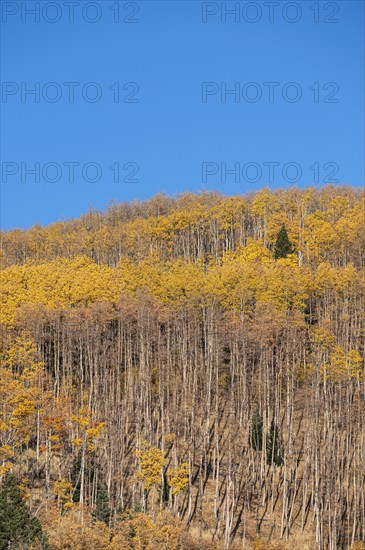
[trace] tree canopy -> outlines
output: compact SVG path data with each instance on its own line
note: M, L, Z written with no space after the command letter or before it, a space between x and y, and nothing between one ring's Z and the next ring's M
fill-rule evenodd
M365 479L362 474L365 454L364 314L365 298L364 193L360 190L331 186L320 189L263 190L245 196L225 197L214 193L186 194L174 198L158 195L149 201L112 205L104 213L92 211L75 220L2 233L0 280L0 541L4 548L13 539L36 549L41 525L50 549L88 548L157 550L241 548L244 541L253 548L309 546L320 549L348 548L365 539Z

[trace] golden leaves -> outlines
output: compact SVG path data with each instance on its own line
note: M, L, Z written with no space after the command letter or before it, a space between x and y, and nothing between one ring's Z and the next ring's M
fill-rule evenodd
M139 470L136 475L136 478L143 482L146 489L148 489L155 485L160 485L162 482L162 470L168 461L161 450L147 442L142 442L141 448L137 449L135 452L138 462Z
M96 441L100 436L106 426L106 422L97 422L92 419L93 415L91 410L87 407L83 407L79 410L79 414L71 416L71 420L79 426L83 435L83 438L73 438L72 441L73 446L77 447L83 445L84 441L89 451L94 451L96 448Z
M168 470L168 480L169 484L172 489L172 494L176 495L183 491L187 487L189 483L189 463L183 463L179 466L173 467Z
M64 479L59 480L54 482L54 486L53 487L52 492L57 498L59 506L61 510L67 510L71 508L73 504L72 502L73 488L71 483Z
M0 465L0 477L5 476L11 472L12 470L13 464L10 462L7 461Z
M346 353L341 346L334 346L329 358L329 362L322 365L321 371L324 379L336 382L343 380L364 378L363 360L359 352L353 349Z
M135 451L138 462L139 470L136 475L136 479L142 481L145 488L149 489L153 486L162 484L162 469L166 466L167 462L163 451L147 442L143 440L141 447ZM168 483L172 490L172 495L177 495L187 487L189 482L189 463L183 463L179 466L168 468L167 473ZM173 441L175 434L168 434L164 437L166 441Z
M48 542L54 550L77 549L130 550L140 549L145 550L158 550L165 547L171 550L178 550L184 547L189 540L189 534L183 530L183 523L167 512L159 512L154 520L145 514L130 511L112 527L108 527L104 522L96 521L89 509L74 503L64 514L60 515L59 510L54 506L49 508L47 512L43 511L42 518L42 525L47 536Z
M34 342L27 333L23 333L8 342L2 357L2 365L0 369L1 384L0 389L0 396L2 404L2 418L0 418L0 432L7 432L8 441L17 446L28 441L34 433L35 425L34 421L36 413L40 406L44 395L41 385L44 374L44 364L38 360L37 349Z

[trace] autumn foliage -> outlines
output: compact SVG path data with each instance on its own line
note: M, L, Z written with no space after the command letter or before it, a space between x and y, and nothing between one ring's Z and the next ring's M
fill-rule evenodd
M30 513L39 518L50 549L117 549L243 548L306 548L330 549L357 547L365 540L365 379L364 375L365 245L365 204L363 192L347 187L260 192L242 197L226 197L209 193L172 198L161 195L142 203L112 204L105 213L92 211L76 220L3 233L1 253L0 481L14 473Z

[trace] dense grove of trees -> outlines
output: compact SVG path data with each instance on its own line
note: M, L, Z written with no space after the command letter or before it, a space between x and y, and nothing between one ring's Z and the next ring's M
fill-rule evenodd
M271 193L267 188L255 194L242 197L224 197L215 193L185 194L174 199L160 194L145 202L114 204L103 214L96 211L91 211L77 220L56 223L46 227L35 226L27 231L14 230L2 234L3 262L5 266L24 263L28 260L39 262L63 257L69 260L86 255L98 264L104 264L115 267L124 256L138 262L156 253L163 260L180 258L191 261L200 259L217 261L226 253L246 244L248 238L259 239L267 246L273 247L279 229L285 224L291 240L303 260L309 262L328 261L334 266L353 263L357 266L364 265L364 251L361 246L362 219L364 207L364 195L349 187L339 188L326 187L319 190L309 189L302 191L295 189Z
M365 203L363 193L348 187L261 192L243 197L224 197L216 194L184 195L174 199L160 195L144 203L114 204L105 213L91 212L77 220L3 233L1 258L0 475L4 484L13 473L18 480L29 510L40 520L44 534L42 545L57 549L76 548L137 549L243 548L295 548L327 550L360 548L365 539L365 395L364 358L365 262Z

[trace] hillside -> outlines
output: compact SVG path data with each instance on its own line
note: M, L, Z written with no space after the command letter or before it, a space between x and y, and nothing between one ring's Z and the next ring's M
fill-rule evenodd
M113 204L103 213L92 210L79 219L2 233L1 261L0 474L4 484L15 474L29 513L40 520L45 540L19 538L12 548L91 549L281 549L326 550L361 548L365 540L365 385L364 367L365 253L365 193L350 187L327 187L320 189L263 190L244 196L225 197L215 193L185 194L175 198L159 195L146 202Z

